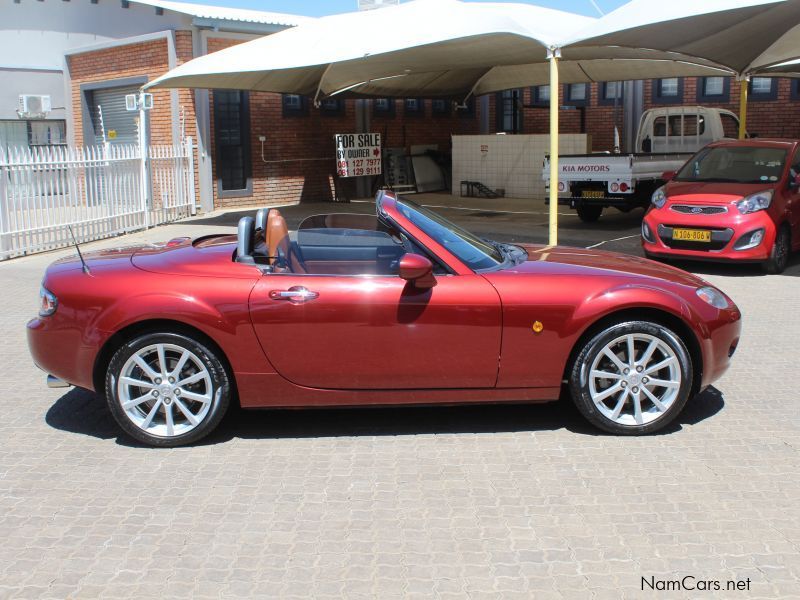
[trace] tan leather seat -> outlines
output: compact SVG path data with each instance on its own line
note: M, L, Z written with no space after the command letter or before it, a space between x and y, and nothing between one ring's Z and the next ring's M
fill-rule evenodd
M285 220L277 209L271 209L268 216L266 228L265 238L270 264L273 265L279 260L281 250L285 251L282 257L287 258L285 250L289 243L289 232Z
M268 216L267 220L265 240L269 258L269 264L273 266L277 271L286 270L296 273L304 273L305 270L293 251L289 234L288 227L285 220L277 209L271 209Z

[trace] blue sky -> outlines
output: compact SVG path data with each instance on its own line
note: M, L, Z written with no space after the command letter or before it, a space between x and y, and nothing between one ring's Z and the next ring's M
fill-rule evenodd
M311 16L321 16L351 11L357 9L357 0L212 0L190 0L194 3L288 13ZM600 16L592 4L592 0L538 0L528 3L591 16ZM607 13L624 4L627 0L593 0L602 11ZM519 2L525 2L525 0L515 0Z

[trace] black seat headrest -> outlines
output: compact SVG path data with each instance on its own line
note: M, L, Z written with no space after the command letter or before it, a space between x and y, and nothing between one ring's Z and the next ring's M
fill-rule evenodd
M246 216L239 219L237 234L237 252L236 261L241 263L254 264L253 253L255 226L255 222L252 217Z
M270 209L266 208L261 208L257 210L255 218L255 229L263 232L266 231L267 222Z

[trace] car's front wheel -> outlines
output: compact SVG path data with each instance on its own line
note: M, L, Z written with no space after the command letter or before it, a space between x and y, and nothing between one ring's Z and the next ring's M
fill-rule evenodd
M789 256L791 252L791 234L789 228L784 226L779 229L768 259L762 265L763 270L769 274L779 274L783 272L788 264Z
M228 408L231 392L229 377L218 353L208 345L185 335L174 333L148 333L135 338L122 345L113 355L106 373L106 395L111 413L124 431L139 441L152 446L169 447L192 443L204 437L216 427Z
M670 423L681 411L691 393L693 376L691 358L684 343L674 332L660 324L646 321L631 321L608 326L591 337L581 348L571 370L569 384L574 402L585 418L601 429L615 434L640 435L655 432Z

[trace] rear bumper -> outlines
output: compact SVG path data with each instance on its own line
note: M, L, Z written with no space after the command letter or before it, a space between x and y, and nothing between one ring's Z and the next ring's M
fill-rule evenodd
M94 386L92 379L94 362L97 352L96 347L84 345L80 332L72 327L60 326L57 314L50 317L34 318L26 324L28 346L33 360L37 367L48 374L48 386L53 387L63 387L63 383L93 390ZM51 379L61 383L62 385L49 386Z

